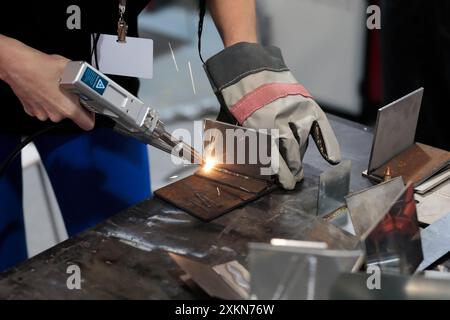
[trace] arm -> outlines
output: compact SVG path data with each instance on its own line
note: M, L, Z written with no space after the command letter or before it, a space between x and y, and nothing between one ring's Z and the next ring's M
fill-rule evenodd
M256 43L257 41L255 0L235 0L231 1L217 0L208 0L208 5L212 16L226 48L240 42L245 42Z
M63 92L59 87L59 79L66 65L69 60L63 57L55 55L49 55L34 49L14 39L4 36L0 34L0 79L8 84L21 102L26 113L31 116L43 121L50 119L54 122L58 122L66 118L71 119L82 128L86 130L92 129L94 125L94 116L83 108L79 103L78 98L73 95Z

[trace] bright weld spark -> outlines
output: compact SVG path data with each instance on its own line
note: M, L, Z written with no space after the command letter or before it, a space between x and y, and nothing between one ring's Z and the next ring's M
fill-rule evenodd
M196 89L194 80L193 75L191 64L190 60L189 62L188 60L188 65L191 79L194 95L196 95Z
M211 170L213 170L216 165L216 161L213 159L207 159L206 158L205 163L203 167L204 172L207 173L211 172Z
M172 58L177 72L179 72L179 70L176 59L174 53L173 49L170 42L168 42L169 47L171 52Z

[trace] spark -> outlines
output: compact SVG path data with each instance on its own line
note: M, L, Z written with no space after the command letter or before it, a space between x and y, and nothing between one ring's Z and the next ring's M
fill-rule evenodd
M169 47L171 52L172 58L177 72L179 72L179 70L175 56L173 49L170 42L168 42Z
M215 160L211 158L207 158L205 161L203 168L204 172L207 173L211 172L211 170L213 170L216 165L217 164Z
M190 76L192 84L194 95L196 95L196 88L195 84L192 70L191 63L192 62L188 61L188 64Z

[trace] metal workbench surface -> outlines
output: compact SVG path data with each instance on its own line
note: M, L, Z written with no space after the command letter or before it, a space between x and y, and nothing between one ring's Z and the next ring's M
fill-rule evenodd
M204 223L158 199L148 200L117 215L97 226L48 250L0 276L0 299L193 299L197 297L181 284L177 276L180 271L166 252L172 252L189 256L199 261L214 265L236 259L246 267L247 246L248 242L267 242L274 238L320 241L327 242L331 248L351 249L359 245L356 238L316 217L318 179L320 174L330 166L324 162L312 142L305 158L305 180L292 192L278 190L240 209L234 211L210 223ZM371 185L360 173L367 168L372 139L372 135L365 127L330 115L331 123L340 142L343 159L352 159L351 191L358 191ZM81 268L82 290L68 290L67 285L67 267L74 264Z

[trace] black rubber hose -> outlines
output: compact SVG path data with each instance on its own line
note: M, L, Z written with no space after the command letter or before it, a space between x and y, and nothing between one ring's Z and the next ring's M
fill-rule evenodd
M67 119L61 122L51 125L40 130L30 135L23 140L8 156L0 165L0 178L3 176L9 167L16 158L25 147L39 137L50 132L58 129L62 132L85 132L70 120ZM96 122L96 128L113 128L114 122L110 119L102 116L98 116Z
M24 148L30 143L37 138L49 132L58 128L60 128L67 124L62 122L45 128L32 134L26 138L18 145L16 147L2 163L0 166L0 178L4 175L7 170L12 163L17 157L23 149Z

